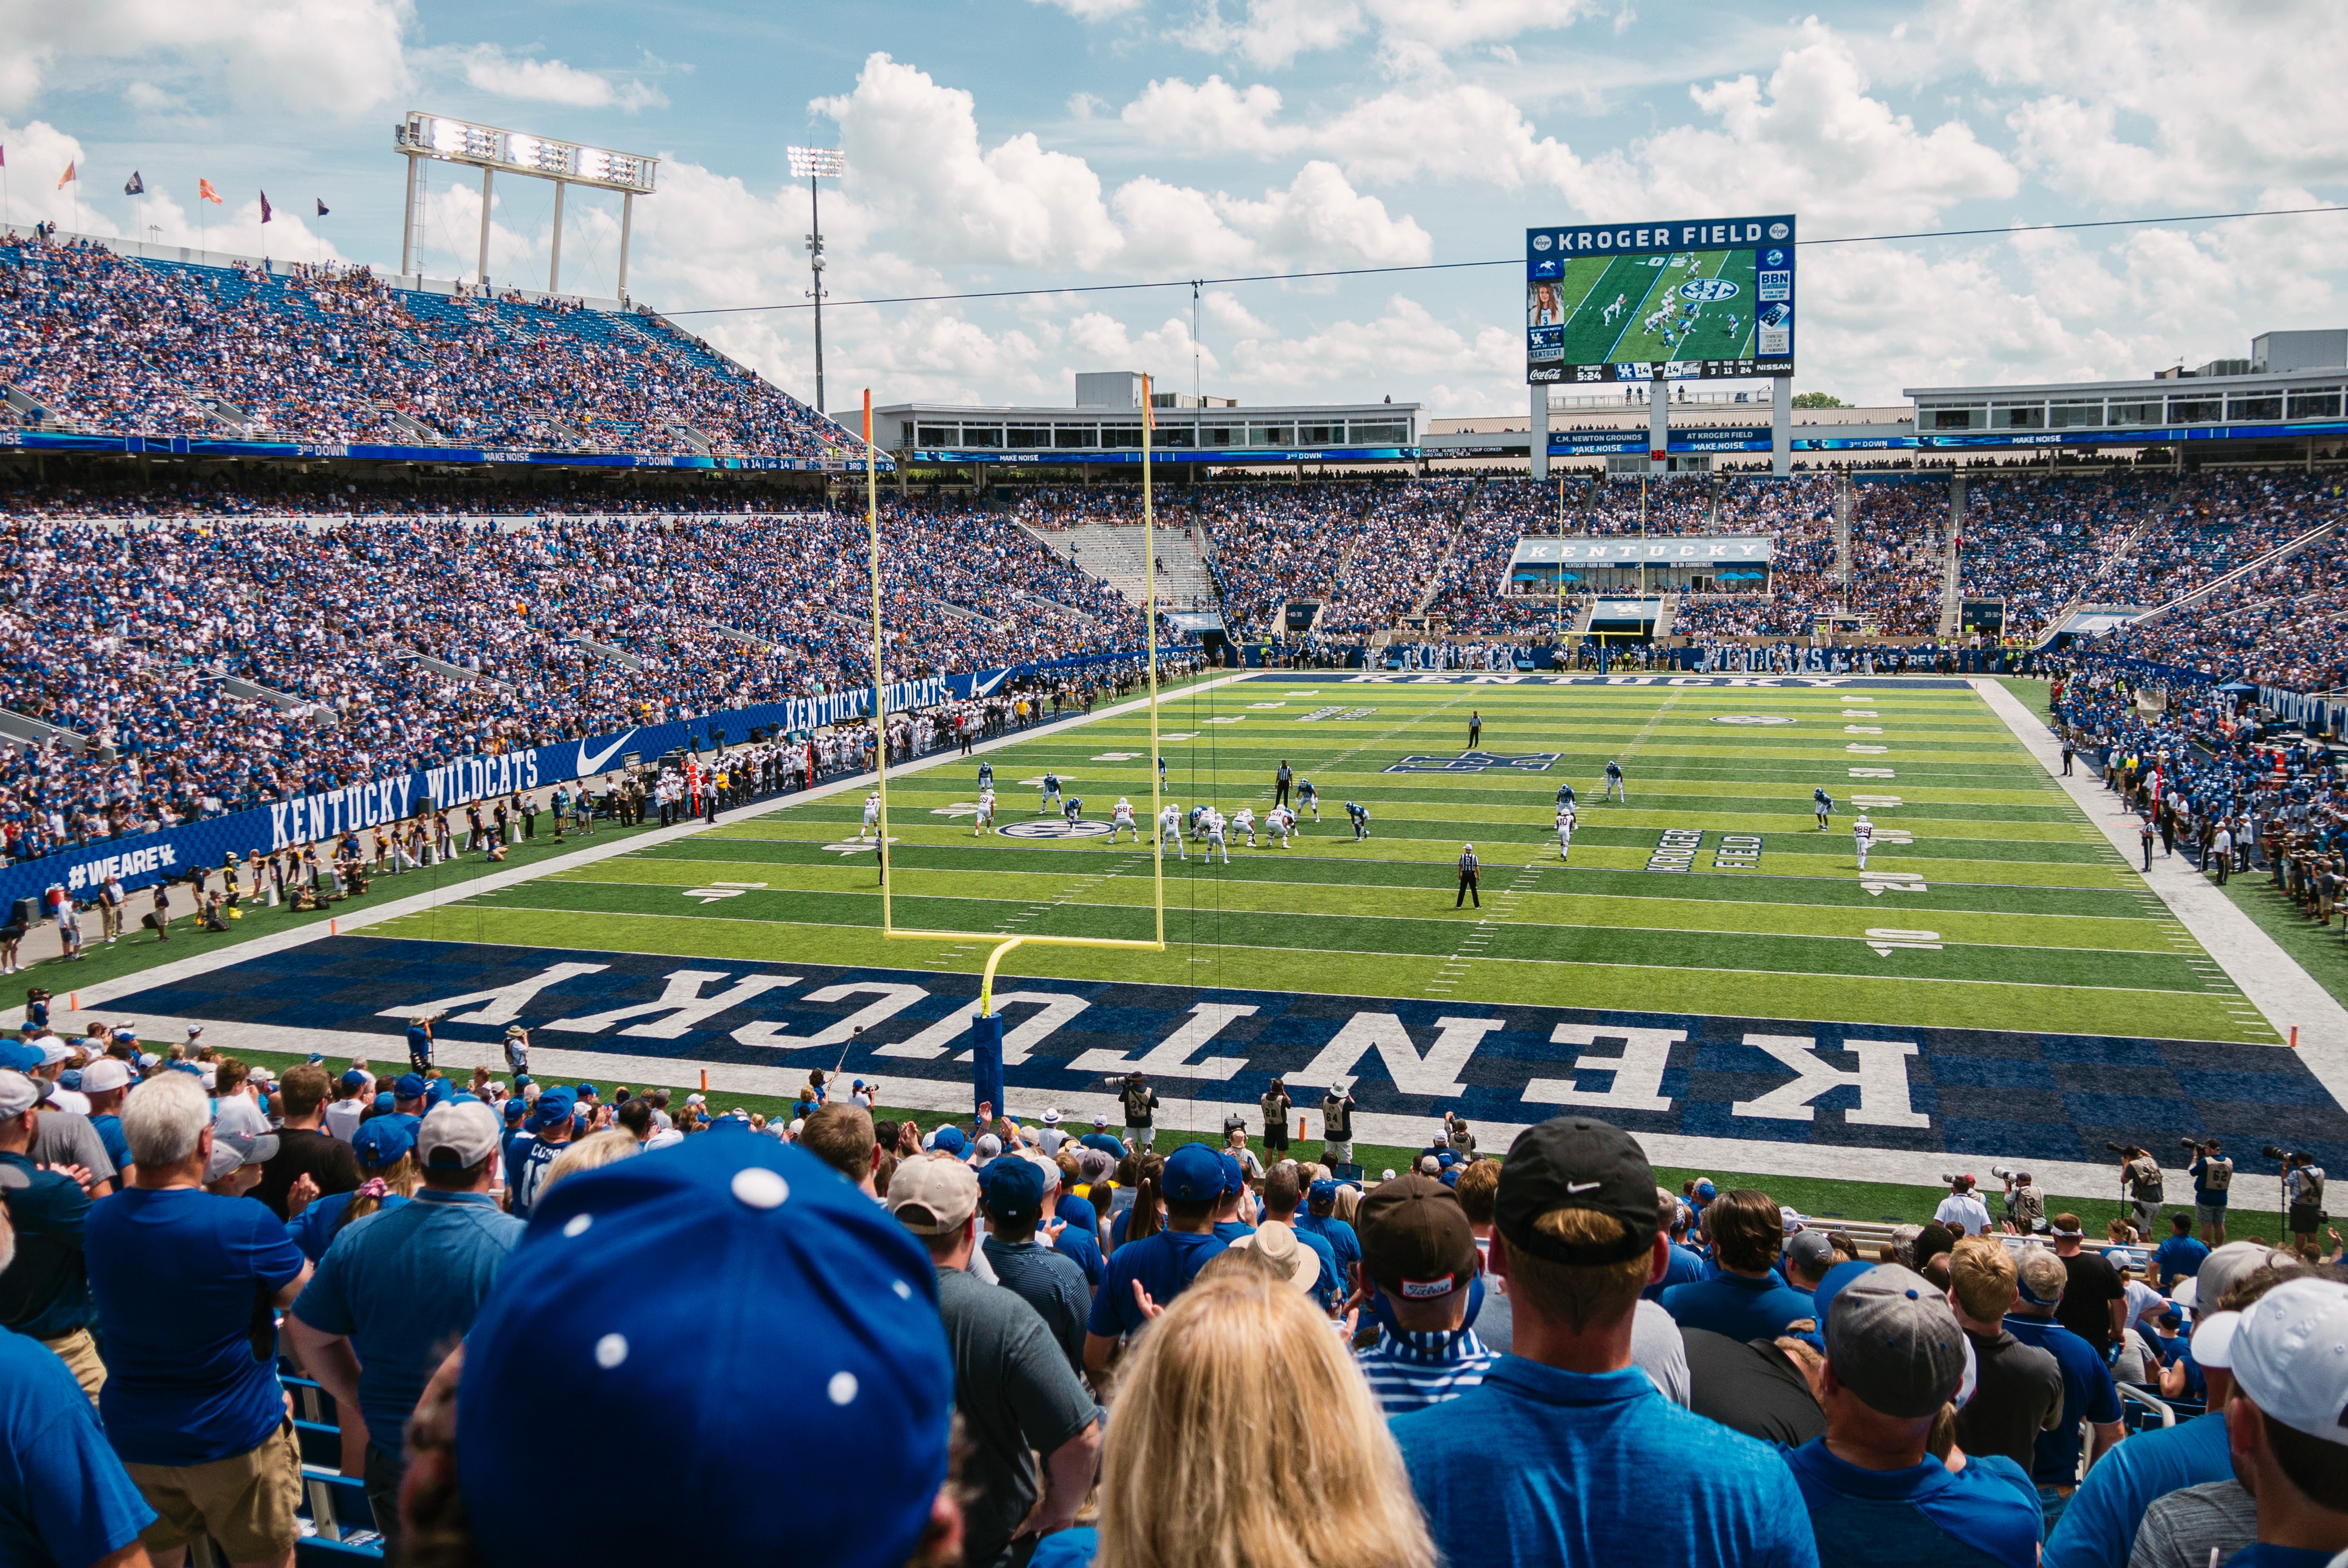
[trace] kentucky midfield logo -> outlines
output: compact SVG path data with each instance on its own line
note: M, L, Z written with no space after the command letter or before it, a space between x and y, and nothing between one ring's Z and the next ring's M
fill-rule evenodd
M1347 1080L1368 1112L1430 1119L1448 1109L1485 1125L1532 1122L1566 1110L1597 1114L1636 1132L2103 1165L2106 1140L2156 1147L2180 1126L2250 1147L2283 1136L2334 1167L2348 1158L2348 1120L2291 1051L2214 1043L1725 1017L1005 977L1000 983L1006 1081L1025 1103L1082 1095L1138 1068L1173 1098L1251 1108L1274 1076L1294 1091ZM977 976L346 937L313 943L108 1003L131 1016L241 1023L264 1049L282 1028L283 1049L395 1053L407 1016L439 1014L437 1038L450 1061L491 1060L508 1023L524 1023L543 1049L609 1057L595 1072L682 1084L686 1063L771 1072L778 1095L790 1093L811 1064L931 1084L926 1103L945 1103L971 1079L965 1056ZM1887 927L1869 935L1888 946L1922 945L1935 934Z
M1559 760L1561 753L1496 754L1475 749L1452 756L1435 754L1408 754L1382 770L1387 773L1440 772L1457 773L1500 771L1539 772L1547 770Z
M1056 840L1086 838L1103 835L1114 830L1108 822L1081 820L1072 822L1058 819L1047 819L1016 821L1000 827L995 830L1001 835L1025 840Z

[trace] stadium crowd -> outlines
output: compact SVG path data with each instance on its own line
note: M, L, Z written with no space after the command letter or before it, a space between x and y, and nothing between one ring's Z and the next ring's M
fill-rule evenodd
M0 746L0 820L11 857L475 756L869 685L871 604L866 521L845 509L705 520L688 512L524 521L500 527L457 517L363 517L319 529L281 521L156 519L131 528L7 518L6 603L0 606L0 706L76 736ZM986 512L911 497L883 506L883 614L896 680L1138 649L1141 618L1120 596ZM1161 647L1176 656L1194 642L1161 625Z
M2231 1163L2213 1141L2193 1150L2194 1208L2162 1224L2158 1166L2131 1148L2121 1177L2139 1201L2099 1246L2022 1172L2008 1176L2002 1224L1962 1175L1928 1219L1866 1243L1750 1189L1662 1188L1634 1137L1578 1115L1532 1126L1496 1161L1455 1116L1382 1177L1354 1165L1356 1099L1342 1081L1324 1093L1322 1161L1292 1157L1285 1086L1226 1119L1220 1145L1161 1135L1156 1090L1136 1071L1087 1131L1059 1113L876 1121L881 1086L812 1069L787 1115L716 1109L706 1096L534 1078L529 1026L508 1026L503 1076L436 1066L435 1016L409 1020L405 1069L311 1060L277 1075L190 1039L155 1051L127 1024L57 1028L40 994L0 1052L0 1540L11 1563L177 1564L205 1540L232 1563L290 1563L330 1498L341 1551L431 1567L542 1562L544 1498L660 1497L689 1511L622 1507L552 1532L579 1561L1254 1568L1654 1560L1694 1564L2318 1564L2348 1545L2348 1275L2313 1237L2322 1175L2298 1162L2288 1247L2225 1233Z
M88 432L232 436L337 443L528 447L534 449L811 459L837 456L848 433L649 311L604 312L466 291L454 297L395 287L366 267L180 265L124 256L98 245L0 235L0 377L63 427Z

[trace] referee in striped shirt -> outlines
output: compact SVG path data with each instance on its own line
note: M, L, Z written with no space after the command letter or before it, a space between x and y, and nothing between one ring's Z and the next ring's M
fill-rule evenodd
M1455 901L1455 909L1459 908L1472 898L1480 910L1479 878L1480 864L1471 843L1465 843L1457 862L1458 877L1458 894Z

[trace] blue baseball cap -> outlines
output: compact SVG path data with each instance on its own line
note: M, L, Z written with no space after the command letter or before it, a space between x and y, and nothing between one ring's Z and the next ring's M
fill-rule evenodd
M503 1113L505 1119L509 1122L520 1121L528 1112L529 1107L519 1095L507 1099L503 1106Z
M0 1068L29 1074L45 1064L46 1057L41 1050L20 1041L0 1040Z
M1042 1171L1034 1161L1019 1154L999 1155L978 1171L978 1182L983 1201L998 1219L1017 1221L1040 1214L1046 1184Z
M400 1076L395 1082L394 1092L397 1099L406 1099L419 1098L426 1094L427 1087L427 1081L421 1075L411 1072Z
M376 1108L386 1111L391 1110L395 1103L395 1095L390 1091L381 1091L375 1096L374 1103ZM176 1067L182 1064L171 1064Z
M396 1117L381 1117L364 1122L352 1135L352 1148L359 1161L367 1165L379 1168L392 1165L414 1147L413 1131L404 1119Z
M967 1151L968 1142L959 1128L948 1124L936 1130L930 1141L931 1148L935 1151L960 1156Z
M1220 1154L1204 1143L1190 1142L1177 1147L1168 1157L1164 1165L1162 1190L1168 1201L1196 1203L1218 1202L1222 1191L1224 1176Z
M1707 1179L1698 1181L1694 1189L1694 1195L1708 1202L1716 1196L1716 1188L1714 1182Z
M576 1087L577 1097L583 1098L594 1097L598 1094L595 1085L591 1082L582 1082Z
M455 1087L447 1078L429 1079L424 1093L428 1105L437 1106L452 1099L455 1094Z
M1308 1198L1312 1202L1334 1202L1339 1184L1332 1178L1322 1178L1314 1181L1309 1188Z
M1825 1332L1833 1300L1848 1285L1879 1264L1865 1261L1853 1261L1838 1264L1825 1272L1813 1294L1815 1328L1811 1335L1804 1336L1823 1352Z
M560 1088L544 1091L539 1099L527 1124L530 1130L537 1130L571 1120L575 1111L575 1101L570 1089Z
M341 1077L339 1081L343 1087L355 1088L366 1087L373 1081L370 1074L363 1070L355 1068L345 1071Z
M470 1331L458 1402L458 1470L476 1546L487 1568L535 1568L546 1559L546 1515L515 1497L668 1495L695 1510L693 1558L714 1568L761 1568L785 1558L804 1568L898 1568L920 1543L947 1472L953 1365L936 1307L935 1271L923 1246L891 1215L806 1150L765 1138L694 1139L652 1155L576 1174L546 1195ZM676 1554L675 1536L665 1510L622 1510L564 1540L570 1568L628 1568ZM777 1472L834 1476L819 1489L776 1488ZM544 1417L549 1388L561 1389L566 1419L550 1425ZM845 1453L885 1460L840 1467Z
M1245 1169L1234 1154L1227 1150L1220 1152L1219 1156L1222 1170L1221 1195L1227 1197L1243 1191L1246 1187Z

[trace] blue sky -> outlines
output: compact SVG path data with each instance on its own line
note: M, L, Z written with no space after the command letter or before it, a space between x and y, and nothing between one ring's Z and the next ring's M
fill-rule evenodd
M844 146L851 168L823 201L837 296L1020 289L1515 255L1528 224L1797 211L1810 239L2334 202L2348 195L2347 30L2316 5L1839 5L1807 12L1581 0L983 0L945 5L449 4L443 0L0 0L0 123L10 216L253 253L396 264L402 175L389 128L414 107L663 157L661 193L638 205L630 292L666 310L804 302L807 195L786 173L788 143ZM2120 375L2244 354L2255 331L2340 325L2346 215L1814 248L1804 254L1800 386L1874 402L1917 385ZM827 311L829 397L1066 403L1078 369L1139 368L1187 389L1195 355L1204 389L1256 403L1394 396L1448 415L1523 408L1518 284L1498 269L1208 289L1194 341L1188 288ZM685 318L793 390L812 395L810 325L803 309ZM493 212L492 279L544 284L550 187L504 180ZM434 170L424 268L440 277L471 269L479 181ZM573 199L563 244L566 287L609 293L616 243L612 199ZM199 176L227 199L218 209L195 201ZM136 167L150 195L119 194Z

